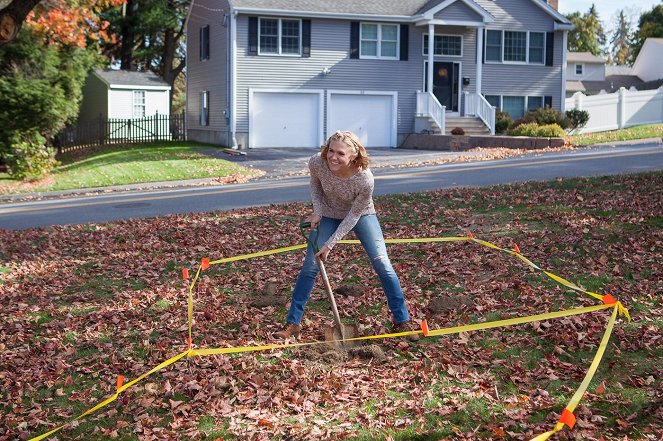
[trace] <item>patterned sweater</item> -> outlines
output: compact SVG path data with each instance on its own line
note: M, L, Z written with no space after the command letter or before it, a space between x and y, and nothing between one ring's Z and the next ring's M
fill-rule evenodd
M320 152L309 159L309 167L311 178L310 184L314 213L320 216L342 220L335 232L324 245L331 249L337 242L350 232L362 215L376 214L372 198L374 186L374 178L370 169L361 170L350 178L340 178L333 174L326 163L322 158Z

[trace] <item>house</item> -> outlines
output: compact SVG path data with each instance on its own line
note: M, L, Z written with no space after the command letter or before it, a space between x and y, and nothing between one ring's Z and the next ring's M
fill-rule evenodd
M566 82L566 94L568 98L577 92L581 92L587 95L593 95L601 93L611 93L623 88L630 89L631 87L640 88L643 82L638 76L631 74L631 68L628 66L623 66L607 65L605 59L587 52L567 52L567 59Z
M663 58L663 38L647 38L644 43L632 67L630 74L638 77L645 82L651 82L663 79L663 64L661 61Z
M518 118L529 109L548 106L564 110L567 31L574 26L548 2L536 0L192 0L187 20L187 132L189 139L242 148L277 147L317 147L336 129L354 130L368 147L399 146L410 133L432 132L444 133L450 117L476 117L489 133L494 133L495 106Z
M169 115L170 95L171 86L152 72L139 72L131 71L94 69L87 78L83 88L83 99L79 114L79 121L83 121L103 119L138 119L156 115Z

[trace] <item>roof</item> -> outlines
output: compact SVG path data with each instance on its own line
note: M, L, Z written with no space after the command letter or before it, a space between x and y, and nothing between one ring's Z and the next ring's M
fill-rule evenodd
M606 76L615 75L630 75L631 73L631 66L629 65L608 65L608 63L605 67L605 74Z
M589 52L567 52L567 62L572 62L595 63L599 63L604 64L606 63L605 59L594 55Z
M144 87L170 89L170 85L162 79L152 72L141 72L121 70L105 69L95 69L94 73L110 86L127 86Z
M449 0L331 0L229 0L231 7L238 9L319 13L325 14L390 16L411 17L419 15L443 3L448 3ZM563 23L570 23L564 16L541 0L528 0L543 8L555 19ZM485 10L477 0L457 0L470 4L474 4L477 8Z
M611 93L616 91L623 87L627 89L634 87L639 90L643 89L642 86L644 83L639 77L632 75L611 75L606 77L605 81L566 81L566 88L568 92L584 92L588 94L594 94L598 93L602 90Z

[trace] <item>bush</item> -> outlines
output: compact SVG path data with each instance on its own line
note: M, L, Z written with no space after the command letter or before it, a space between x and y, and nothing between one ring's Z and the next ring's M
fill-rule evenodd
M506 131L513 122L511 117L508 112L496 111L495 120L495 129L496 133L505 133Z
M571 124L570 120L560 111L553 108L547 107L545 108L539 108L531 110L526 113L525 117L537 122L540 126L552 124L556 124L564 129L568 128Z
M508 134L510 134L521 125L536 122L530 117L525 116L515 120L510 126L508 130Z
M4 162L6 163L8 172L13 179L24 180L36 180L41 178L51 172L58 163L55 159L55 150L46 146L46 140L37 131L29 131L27 132L15 132L10 141L11 151L12 152L4 155Z
M512 136L524 136L533 137L537 136L539 125L535 122L524 122L517 125L514 122L514 127L510 128L508 134Z
M586 125L589 120L590 116L588 111L577 109L571 109L566 111L566 115L570 122L570 126L573 130L582 128Z
M455 128L451 130L451 134L454 135L464 135L465 133L464 129L460 127L455 127Z
M556 124L549 124L547 125L543 125L538 127L537 136L542 137L559 137L561 138L565 136L565 132L563 128Z

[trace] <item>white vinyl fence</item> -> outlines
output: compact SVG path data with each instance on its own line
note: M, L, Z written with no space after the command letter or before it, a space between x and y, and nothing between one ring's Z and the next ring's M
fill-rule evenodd
M577 91L571 98L567 98L565 102L565 109L567 110L575 108L588 111L590 115L587 125L578 132L587 133L612 130L646 124L663 123L663 87L655 90L646 90L642 91L621 89L615 93L587 96Z

